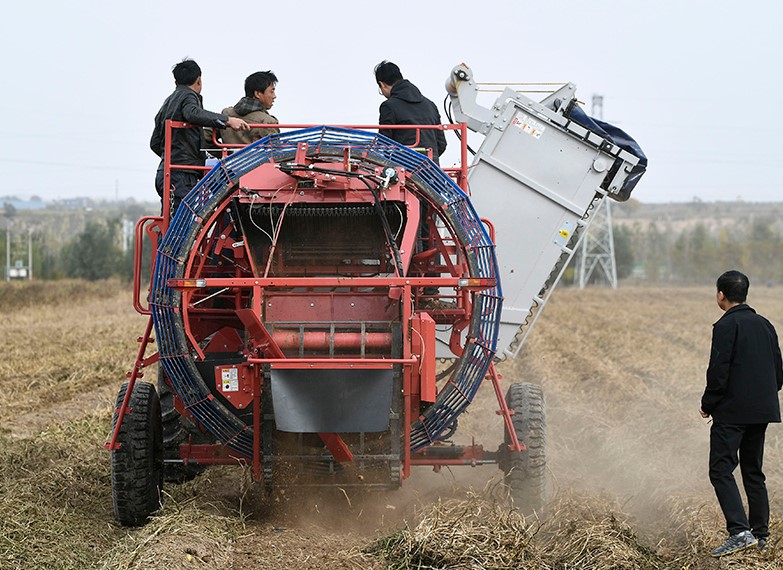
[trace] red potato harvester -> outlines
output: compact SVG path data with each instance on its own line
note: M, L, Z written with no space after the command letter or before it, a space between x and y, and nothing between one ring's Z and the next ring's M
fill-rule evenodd
M476 104L478 86L463 64L450 73L446 87L458 124L403 127L410 129L436 128L455 131L461 143L461 163L443 170L429 158L427 149L408 148L363 127L281 125L282 131L241 149L221 145L222 156L169 219L167 196L163 215L142 218L136 226L135 309L150 316L134 367L118 395L110 441L114 510L121 525L139 525L160 507L162 482L188 480L212 464L248 465L265 488L324 486L394 489L411 474L411 467L497 463L505 471L512 497L526 508L539 508L546 497L545 410L540 386L514 382L504 399L493 361L516 355L589 221L591 210L606 196L626 200L647 162L634 140L612 126L591 120L579 109L571 83L537 103L507 88L491 110ZM497 396L506 436L497 451L451 443L459 417L488 378ZM142 302L142 240L151 239L155 251L146 306ZM485 140L468 167L467 129L483 134ZM140 381L145 367L158 363L158 385ZM167 142L173 129L191 126L168 122ZM178 166L165 162L166 177ZM438 373L437 360L449 363ZM146 355L153 342L158 352Z

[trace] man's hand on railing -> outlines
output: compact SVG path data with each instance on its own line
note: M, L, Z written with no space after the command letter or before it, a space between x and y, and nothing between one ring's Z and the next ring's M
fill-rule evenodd
M249 125L245 121L240 118L236 117L229 117L226 125L230 128L236 131L240 131L249 130Z

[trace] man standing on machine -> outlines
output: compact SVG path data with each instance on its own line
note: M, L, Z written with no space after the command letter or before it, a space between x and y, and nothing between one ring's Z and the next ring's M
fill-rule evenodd
M441 125L441 119L436 105L424 96L414 84L403 78L398 66L391 62L384 60L373 69L380 92L386 99L379 107L379 125L390 125L409 124L416 125ZM443 130L435 129L422 129L418 135L417 149L432 149L432 160L437 164L447 145ZM379 133L407 146L416 145L417 133L416 129L380 129Z
M202 86L201 69L194 60L185 59L173 67L176 89L164 102L155 118L155 126L150 142L150 147L161 159L156 175L155 186L163 204L164 191L171 191L170 214L173 218L181 201L198 182L204 172L198 169L192 170L172 169L170 173L170 188L164 188L164 176L165 126L166 120L185 122L201 127L230 128L234 130L246 130L250 127L242 119L204 110L201 96ZM170 164L203 167L205 163L205 154L202 149L205 144L203 128L180 128L172 131Z

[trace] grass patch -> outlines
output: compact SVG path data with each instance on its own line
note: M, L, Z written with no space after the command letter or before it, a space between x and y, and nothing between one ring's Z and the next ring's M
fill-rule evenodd
M126 536L114 545L103 561L103 569L134 569L145 570L150 568L183 569L196 567L206 569L221 570L232 566L234 552L234 542L244 528L243 519L238 516L224 516L212 511L209 505L199 503L196 497L179 504L170 496L166 498L164 510L155 516L143 527L129 530Z
M15 440L0 436L0 521L0 567L34 569L39 568L80 569L97 567L101 552L111 544L114 534L109 521L111 516L111 496L107 456L102 447L109 418L105 415L87 417L48 431L33 439Z
M130 291L130 286L116 279L97 281L71 280L43 281L16 281L0 282L0 313L9 313L32 307L66 305L102 297L122 291Z
M233 542L244 528L244 517L220 502L209 503L208 478L199 478L187 484L168 487L164 508L142 528L121 528L113 518L109 454L103 447L112 420L108 412L88 416L62 424L29 439L12 439L0 435L0 543L0 568L34 570L104 568L108 569L123 568L227 568L233 559Z

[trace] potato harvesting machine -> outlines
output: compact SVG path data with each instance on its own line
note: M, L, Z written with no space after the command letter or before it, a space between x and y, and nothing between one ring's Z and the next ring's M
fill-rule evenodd
M160 507L162 484L193 478L210 464L244 465L267 488L325 486L394 489L410 476L412 466L499 464L514 499L533 509L542 505L546 486L544 397L538 385L513 383L504 397L493 362L516 355L602 199L626 200L646 167L646 159L634 141L617 128L591 119L578 107L573 84L564 85L538 103L507 87L489 109L478 104L478 87L469 68L459 64L446 79L451 124L391 126L421 132L425 129L453 130L460 142L460 160L454 168L441 168L431 158L431 150L404 146L377 133L378 125L353 127L280 125L281 131L245 147L218 145L220 157L172 215L165 195L162 215L141 218L136 227L134 308L149 318L129 380L118 392L109 442L114 510L121 525L139 525ZM493 386L504 428L504 442L495 450L454 443L457 421L486 379ZM484 137L469 165L468 129ZM142 260L142 244L150 239L154 253L150 274ZM139 380L148 366L158 363L157 385ZM167 158L173 130L191 125L167 122ZM165 161L165 180L181 166Z

